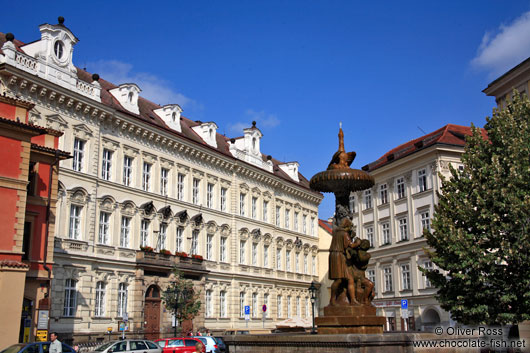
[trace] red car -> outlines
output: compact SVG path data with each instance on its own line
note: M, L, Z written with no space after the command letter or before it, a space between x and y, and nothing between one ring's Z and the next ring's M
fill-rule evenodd
M178 338L172 338L160 339L153 341L161 347L164 353L195 353L195 347L198 342L203 343L199 339L190 337L182 337ZM202 353L206 352L206 348L204 344L203 345Z

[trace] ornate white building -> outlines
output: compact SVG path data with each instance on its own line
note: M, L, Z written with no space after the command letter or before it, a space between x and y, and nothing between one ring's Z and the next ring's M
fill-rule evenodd
M430 228L435 205L439 202L436 192L440 191L441 183L438 173L449 176L449 164L456 168L461 166L460 157L464 150L465 136L472 134L469 127L449 124L431 133L401 145L384 154L380 159L363 167L367 171L375 178L375 185L369 189L350 195L350 207L353 212L353 222L358 236L363 239L368 239L372 244L370 265L366 272L366 276L375 283L376 296L373 302L378 308L378 314L387 317L386 330L430 330L437 326L450 324L450 315L442 309L435 298L436 290L417 267L432 268L432 264L424 250L427 244L423 234L423 228ZM401 299L408 299L408 317L407 323L401 317Z
M268 305L265 327L272 328L275 322L291 316L308 317L311 313L308 289L310 282L317 279L318 207L323 195L310 190L308 180L298 172L298 162L283 163L260 152L261 131L254 125L244 130L241 138L231 139L217 133L217 125L213 122L192 121L182 116L182 109L176 104L160 106L141 97L141 89L134 83L115 85L74 66L72 59L77 39L60 18L58 25L40 25L41 39L26 44L0 33L0 93L19 97L36 105L30 114L30 122L63 131L58 147L73 154L73 158L61 163L59 200L57 206L50 329L60 332L63 338L81 341L104 336L110 326L117 333L119 321L128 315L130 335L166 336L172 332L171 314L164 307L159 296L171 278L171 268L176 264L201 292L202 310L193 327L215 330L246 327L244 305L251 307L249 327L262 328L262 305ZM140 246L155 248L154 252L140 250Z

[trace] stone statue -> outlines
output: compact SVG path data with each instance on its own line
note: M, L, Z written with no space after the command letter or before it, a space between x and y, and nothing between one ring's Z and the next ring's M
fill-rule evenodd
M365 273L371 256L367 251L370 247L370 243L367 239L360 240L360 245L355 249L347 249L346 257L349 271L350 271L354 280L356 299L357 302L364 305L371 305L372 300L375 295L374 290L374 283L366 278Z
M333 155L331 160L328 166L327 170L338 169L349 169L349 167L352 163L356 156L356 152L352 151L353 152L345 152L344 143L344 134L341 128L339 131L339 148L337 152Z

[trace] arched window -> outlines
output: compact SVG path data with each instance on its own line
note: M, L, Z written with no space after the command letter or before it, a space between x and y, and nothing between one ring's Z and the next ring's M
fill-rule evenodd
M129 92L128 96L128 100L131 104L133 101L134 94L133 92Z
M176 114L174 111L172 114L172 121L175 122L176 120Z
M64 51L64 43L60 41L56 41L54 45L54 52L57 58L60 59L62 58Z

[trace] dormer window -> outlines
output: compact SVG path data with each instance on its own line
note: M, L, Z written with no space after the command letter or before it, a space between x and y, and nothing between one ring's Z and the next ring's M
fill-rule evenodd
M213 122L205 122L200 125L192 127L193 130L202 138L204 142L213 147L217 147L216 135L217 125Z
M116 98L123 108L135 114L139 114L138 100L139 94L141 91L137 85L133 83L125 83L116 88L109 90L109 94L110 93Z
M299 182L298 171L299 167L299 163L297 162L288 162L284 164L280 164L279 167L292 179L297 182Z
M256 151L256 143L257 141L255 137L252 139L252 147L253 151Z
M56 41L54 45L54 52L55 54L58 59L62 59L64 51L64 43L61 41Z
M178 132L181 132L181 126L180 122L182 110L178 104L169 104L153 111L157 115L166 123L168 127Z
M175 122L176 120L176 116L177 116L176 112L173 112L171 116L172 116L172 121Z

